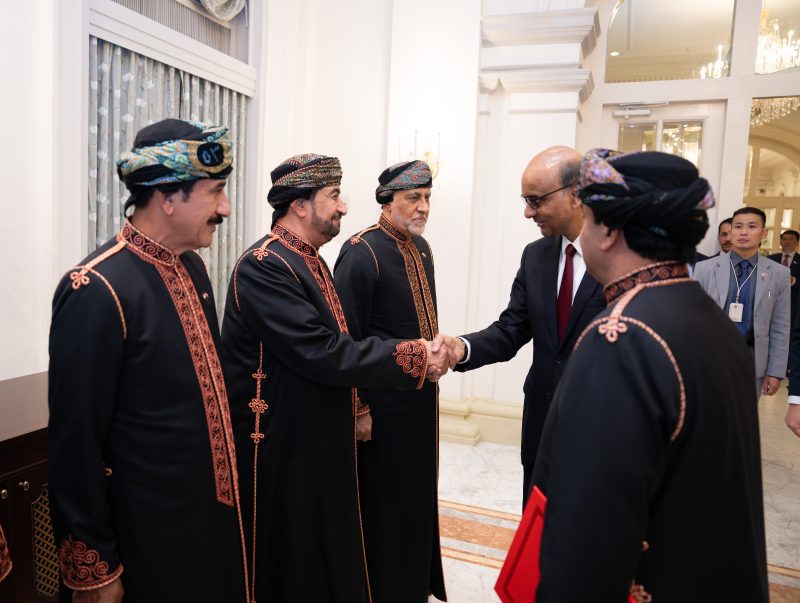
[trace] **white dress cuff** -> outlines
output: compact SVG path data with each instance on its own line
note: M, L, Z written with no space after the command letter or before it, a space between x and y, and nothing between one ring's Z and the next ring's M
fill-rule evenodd
M457 337L465 344L466 352L464 358L456 364L465 364L469 362L471 355L471 346L469 341L463 337ZM800 396L797 396L798 400L797 404L800 403Z

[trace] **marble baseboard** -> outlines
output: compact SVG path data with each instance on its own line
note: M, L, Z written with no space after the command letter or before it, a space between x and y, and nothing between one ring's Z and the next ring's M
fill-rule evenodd
M440 435L442 440L457 443L475 444L479 441L490 442L514 446L520 446L522 405L485 399L451 400L441 399L440 404Z

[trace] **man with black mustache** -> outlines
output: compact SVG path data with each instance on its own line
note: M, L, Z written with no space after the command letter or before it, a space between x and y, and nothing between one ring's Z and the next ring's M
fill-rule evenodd
M225 384L219 357L219 335L212 287L197 248L210 246L216 225L231 212L224 186L232 167L231 142L227 128L169 119L145 127L137 134L132 151L122 153L117 163L119 176L131 193L125 207L135 209L117 236L84 259L63 278L55 293L50 338L49 402L49 490L63 584L62 601L107 603L188 601L209 602L244 602L247 585L235 453Z

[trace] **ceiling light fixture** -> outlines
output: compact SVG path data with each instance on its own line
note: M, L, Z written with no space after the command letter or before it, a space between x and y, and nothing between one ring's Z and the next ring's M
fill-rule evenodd
M613 50L615 51L612 51L608 54L612 57L616 57L620 56L621 53L619 51Z
M762 126L772 121L786 116L796 110L800 109L800 97L779 97L777 98L754 98L752 102L750 122L751 127Z
M781 27L778 19L769 20L765 3L761 16L756 63L756 73L765 74L772 73L794 67L800 66L800 41L793 30L789 30L785 37L781 37Z
M720 78L728 75L729 65L727 56L723 59L722 55L723 45L717 45L717 56L716 60L700 67L700 79L715 78Z

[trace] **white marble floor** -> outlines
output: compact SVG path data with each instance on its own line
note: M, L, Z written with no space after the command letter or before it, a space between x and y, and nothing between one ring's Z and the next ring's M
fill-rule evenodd
M439 499L509 513L521 514L522 484L522 470L518 447L481 442L474 446L440 442L440 468ZM500 570L481 565L445 557L443 563L449 603L496 603L500 601L493 590ZM438 601L431 597L431 602Z
M762 446L763 474L768 555L768 562L773 565L800 571L800 440L785 427L783 418L786 411L786 390L784 386L774 397L762 397L759 406ZM522 473L519 457L519 448L483 442L473 446L442 442L440 454L440 482L439 495L442 500L515 514L521 513ZM497 603L499 599L493 589L499 570L479 564L448 558L444 558L444 567L449 603ZM800 587L800 581L770 573L770 581Z
M765 520L767 536L767 555L769 564L796 569L800 569L800 439L787 428L784 422L787 392L784 385L775 396L761 398L759 405L765 511Z

